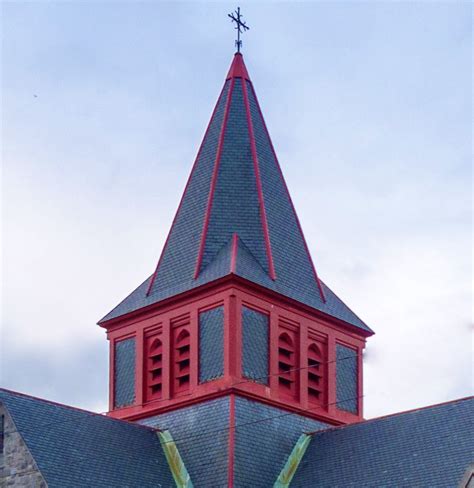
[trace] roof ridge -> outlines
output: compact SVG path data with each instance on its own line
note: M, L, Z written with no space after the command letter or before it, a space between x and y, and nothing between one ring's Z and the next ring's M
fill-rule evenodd
M211 116L205 130L190 172L187 180L176 211L171 224L159 258L154 271L151 276L151 280L146 291L146 296L150 295L163 258L171 235L171 232L177 219L185 197L188 187L189 187L203 149L204 143L209 132L211 124L223 95L226 87L226 83L224 83L213 109Z
M0 388L0 393L5 392L13 396L20 397L47 404L75 411L92 416L97 416L103 419L108 419L114 421L140 427L144 427L154 432L161 430L146 425L133 422L126 420L114 418L109 416L104 413L95 412L81 408L42 398L33 395L20 392L1 387ZM2 400L0 396L0 403Z
M422 407L419 407L411 409L384 415L381 416L363 420L349 424L342 425L330 427L326 429L322 429L317 431L308 432L307 435L315 435L326 432L331 431L338 430L354 426L371 423L375 421L381 420L402 415L416 412L447 405L465 401L470 400L474 400L474 395L472 395L442 402Z
M249 254L259 267L260 270L264 273L271 278L268 273L253 253L241 238L237 234L237 239L238 243L241 243L242 247L243 250ZM238 265L238 261L237 259L237 263Z
M194 274L194 279L197 279L201 271L202 261L206 245L206 241L214 198L215 188L216 187L226 131L230 110L233 92L235 84L235 79L232 78L230 84L225 103L223 119L220 128L218 141L211 179L210 186L203 223Z
M336 299L342 302L341 298L327 285L327 283L318 276L318 280L321 285L322 285L322 289L326 288ZM351 307L349 307L344 301L344 304L349 311L362 323L364 324L371 333L372 336L374 333L370 327L365 323L365 321L360 318L358 314L353 311ZM327 294L328 293L323 293L326 298L326 302L328 301Z
M247 87L247 83L243 82L242 85L243 97L245 108L248 132L255 179L256 184L260 210L260 217L265 243L265 248L267 256L268 272L269 276L273 281L277 278L275 270L267 216L265 205L265 200L262 185L259 164L259 160L257 152L254 128L254 126L251 115Z

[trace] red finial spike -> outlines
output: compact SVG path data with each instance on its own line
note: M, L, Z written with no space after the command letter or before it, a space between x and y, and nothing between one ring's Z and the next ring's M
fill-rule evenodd
M233 60L226 78L226 80L233 78L242 78L251 81L249 76L241 53L235 53Z

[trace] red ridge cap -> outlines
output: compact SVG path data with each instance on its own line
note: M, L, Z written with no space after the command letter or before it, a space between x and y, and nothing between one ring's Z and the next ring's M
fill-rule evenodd
M250 81L249 75L244 62L243 57L241 53L235 53L233 60L226 78L226 80L233 78L243 78Z
M323 289L313 260L307 243L295 208L287 185L272 141L257 97L252 83L250 83L254 99L261 119L270 144L271 149L282 181L296 220L297 225L302 236L304 245L312 267L314 276L320 296L323 302L326 303L326 297Z
M200 244L194 275L194 279L198 278L201 269L201 265L203 257L210 218L217 179L220 162L229 114L233 91L235 83L235 79L232 79L230 85L227 96L223 120L222 121L218 143L217 151L210 186L206 210L201 236Z
M246 110L246 114L251 151L257 188L259 201L261 222L265 240L265 244L269 271L269 275L272 280L276 280L276 275L274 265L269 230L263 193L263 189L260 176L259 163L256 146L253 124L250 111L250 107L247 89L247 85L244 81L242 85L244 102Z
M143 427L147 430L155 432L161 431L161 429L133 422L123 419L116 418L106 415L107 412L100 413L73 406L50 400L46 399L36 396L0 387L0 392L5 392L12 395L21 397L63 408L76 411L91 416L97 416L101 418L108 419L135 425L138 426ZM47 424L43 424L43 428L45 426L52 425L57 423L70 422L75 422L80 420L75 418L62 421L54 422L50 422Z
M175 224L189 186L194 173L203 148L204 142L205 141L219 104L223 95L226 84L224 84L218 98L205 131L190 173L180 200L179 204L168 232L168 234L164 245L150 282L146 292L147 297L150 295L159 269L170 239L172 228L173 230Z
M364 419L360 421L349 424L331 427L323 429L317 431L305 432L309 435L314 435L346 427L350 427L363 424L372 423L372 422L382 420L393 417L417 412L422 411L455 403L474 399L474 396L467 396L434 404L410 409L392 413L368 419Z

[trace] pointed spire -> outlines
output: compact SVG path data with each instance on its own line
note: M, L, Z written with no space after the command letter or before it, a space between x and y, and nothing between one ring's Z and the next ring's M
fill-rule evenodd
M163 250L154 274L101 321L106 321L230 275L242 278L328 314L367 331L368 327L340 301L319 279L281 171L254 89L241 53L235 53L222 90L212 115Z

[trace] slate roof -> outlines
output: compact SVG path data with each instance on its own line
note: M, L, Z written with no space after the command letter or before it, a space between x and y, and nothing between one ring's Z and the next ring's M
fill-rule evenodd
M313 486L320 488L348 488L352 487L379 488L387 487L408 488L440 488L457 487L468 467L474 460L474 396L442 404L371 420L343 427L329 429L315 433L291 484L295 488Z
M237 397L235 411L236 425L235 434L234 486L272 486L300 434L306 431L320 429L315 433L291 483L292 488L315 486L319 488L449 488L458 486L474 457L474 397L469 398L340 427L326 429L324 424L296 414L289 415L255 401ZM151 428L0 389L0 401L7 409L47 483L49 488L158 488L171 488L175 485L155 431ZM195 486L225 486L227 481L229 404L228 398L221 398L153 417L140 422L171 430Z
M89 412L65 406L2 389L0 389L0 402L5 406L40 470L49 488L83 488L87 487L102 488L140 488L175 487L174 482L158 438L153 429Z
M155 272L151 277L102 319L101 323L230 274L232 271L239 276L326 313L370 333L370 328L358 317L318 278L258 104L253 85L250 80L241 54L237 52L218 100ZM238 236L235 270L231 270L232 243L234 234Z

